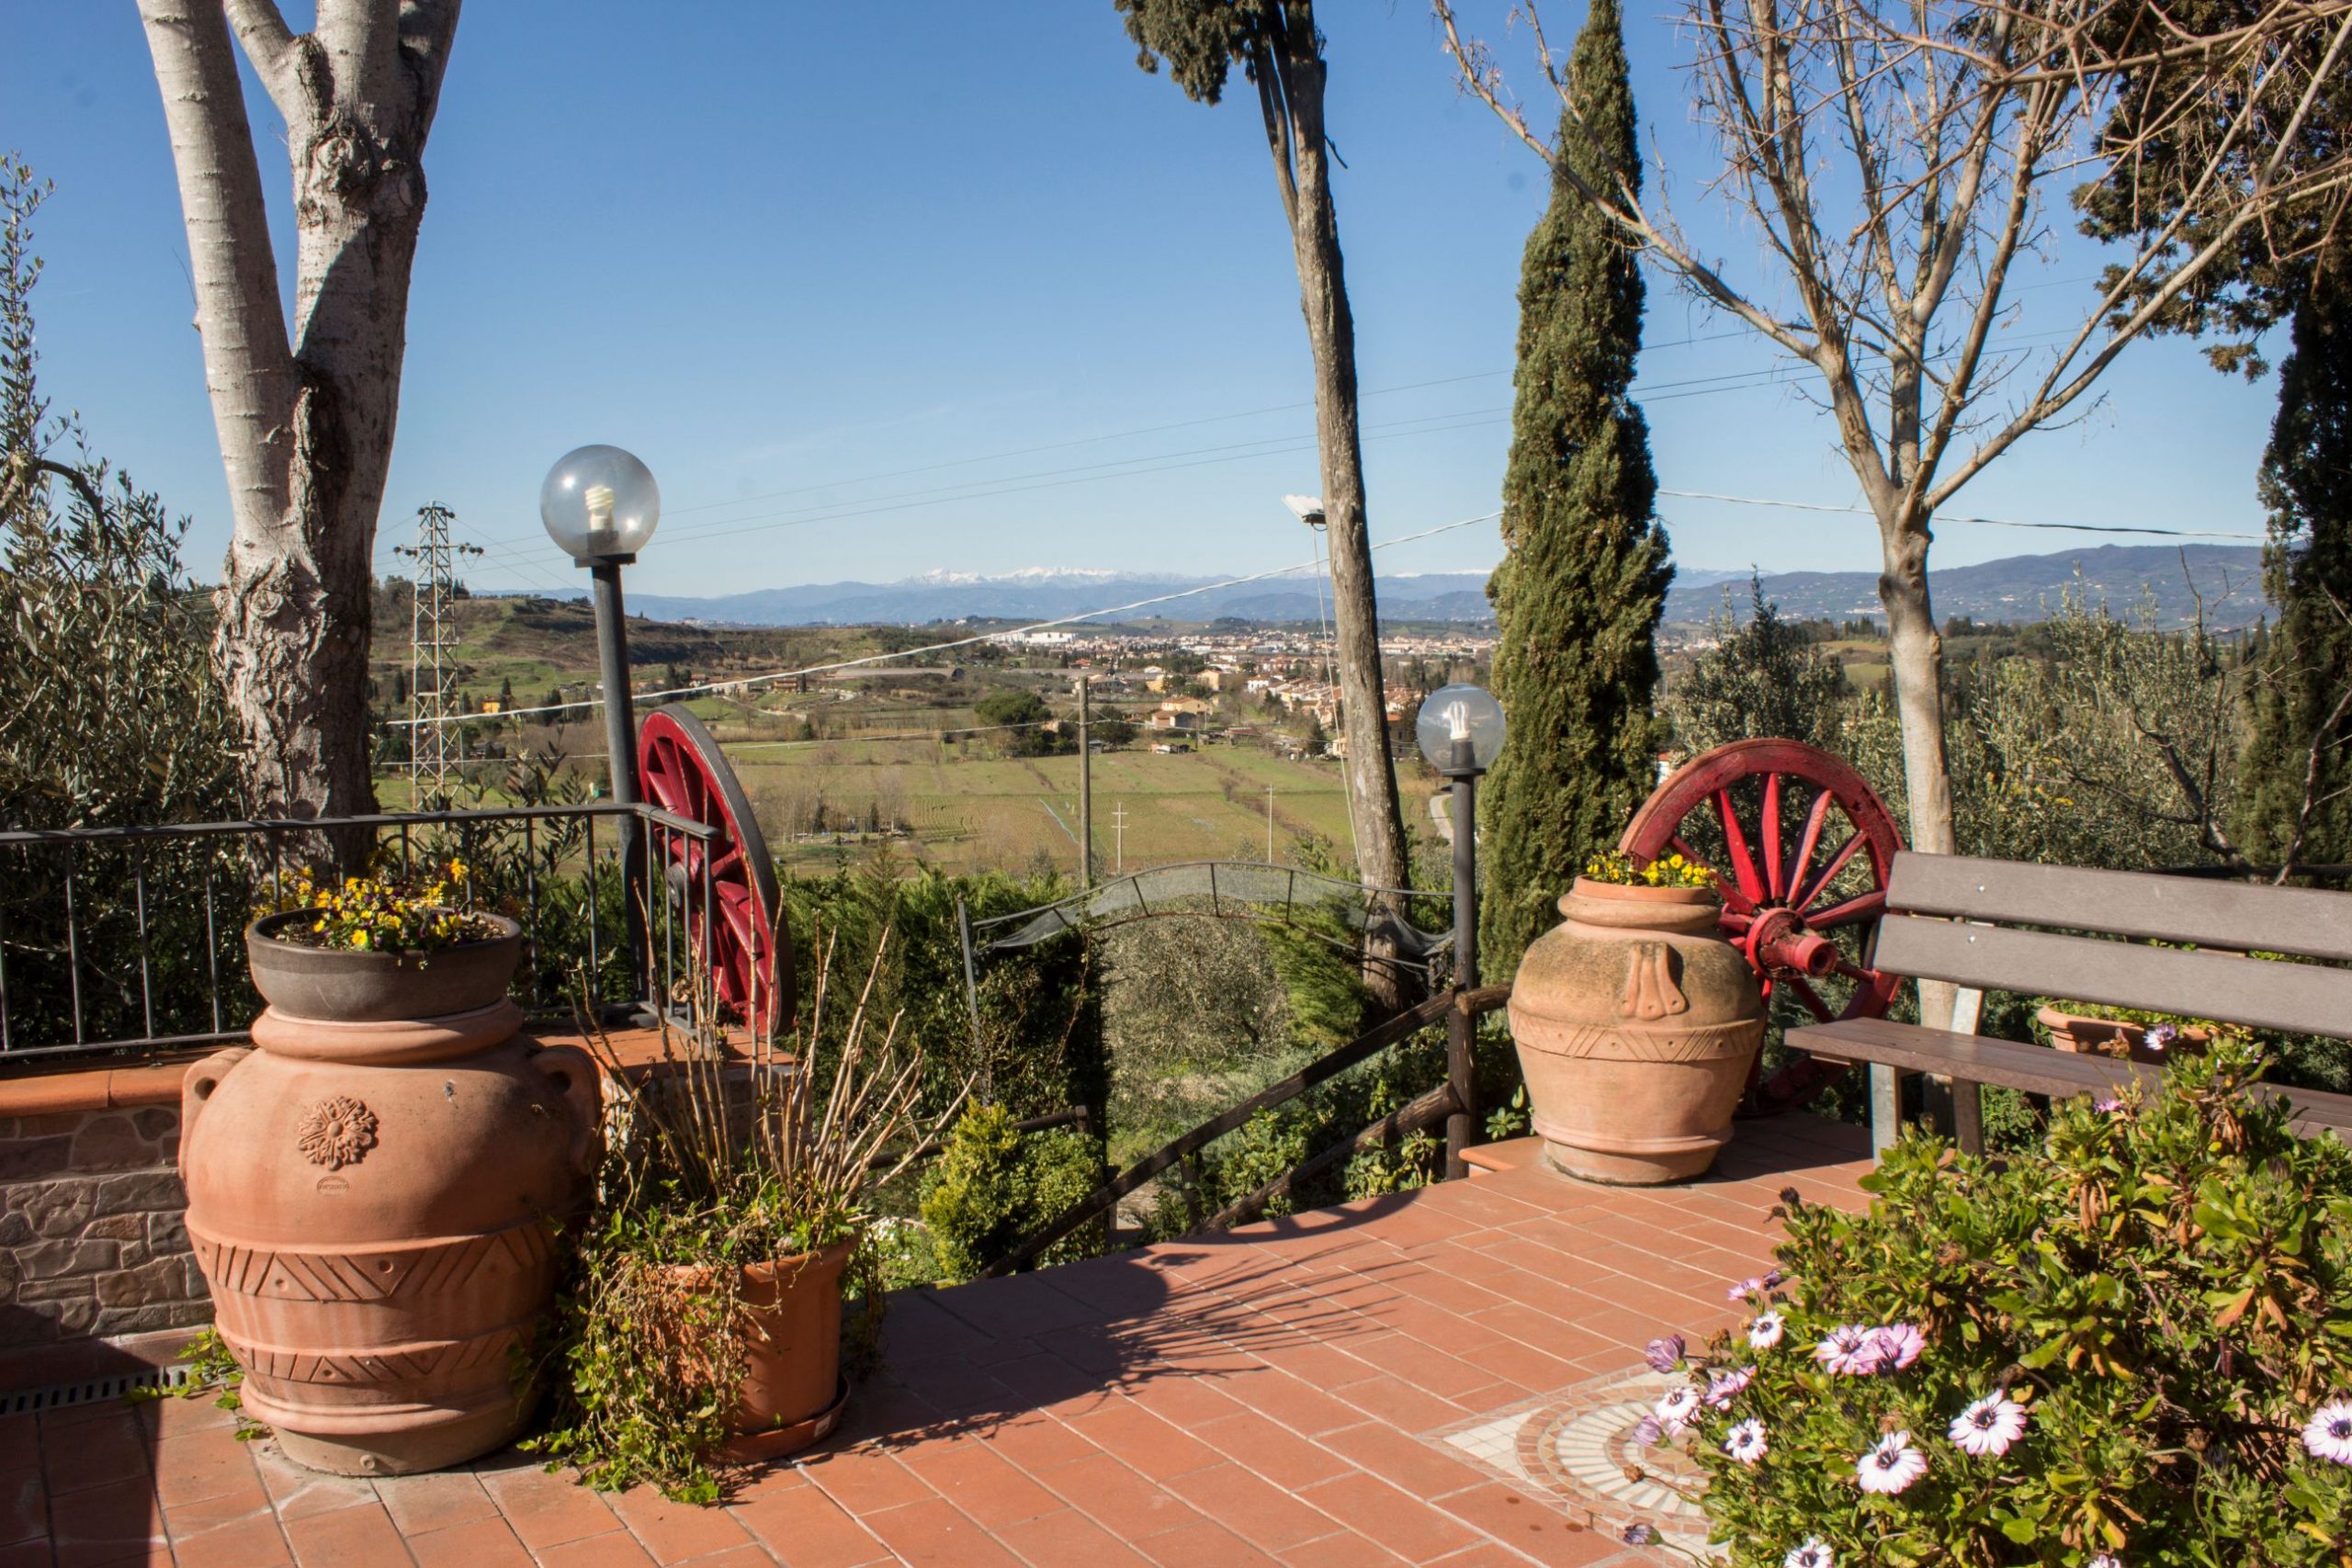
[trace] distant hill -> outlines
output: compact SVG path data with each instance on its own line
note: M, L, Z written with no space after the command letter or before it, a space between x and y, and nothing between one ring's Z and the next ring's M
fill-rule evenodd
M2208 624L2223 629L2248 626L2264 614L2258 546L2110 546L2052 554L2018 557L1930 571L1930 592L1939 620L1961 615L1981 622L2039 621L2053 614L2069 586L2093 604L2103 602L2119 614L2132 610L2153 591L2160 618L2166 625L2184 625L2195 616L2200 593ZM1767 573L1760 580L1765 596L1787 617L1838 619L1881 615L1874 571ZM1748 610L1745 573L1679 573L1668 603L1668 622L1691 625L1720 613L1727 588L1741 616Z
M1192 623L1228 617L1264 622L1313 623L1329 610L1313 577L1276 578L1190 593L1218 578L1033 569L1001 576L937 573L885 583L856 581L800 585L713 597L630 594L629 610L660 621L755 626L912 625L967 619L1046 620L1182 593L1187 595L1104 618L1130 623L1156 616ZM2225 628L2249 625L2263 613L2258 547L2106 546L1936 570L1930 576L1938 617L1965 615L1983 622L2045 619L2069 585L2120 612L2134 606L2152 590L2165 624L2183 624L2197 612L2190 580L2204 596L2208 623ZM1381 577L1376 587L1385 621L1492 625L1483 571ZM1760 579L1766 596L1790 617L1838 619L1879 615L1875 572L1775 572ZM1680 567L1666 609L1668 624L1698 625L1721 610L1727 587L1740 614L1747 609L1746 570Z

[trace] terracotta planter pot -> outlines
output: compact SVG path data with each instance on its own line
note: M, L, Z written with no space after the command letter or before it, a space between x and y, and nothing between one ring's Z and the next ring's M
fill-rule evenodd
M748 1365L729 1423L732 1435L722 1455L735 1463L775 1459L798 1451L827 1437L839 1424L847 1398L841 1370L842 1280L854 1244L844 1241L816 1251L741 1269L738 1292L748 1321L744 1347ZM710 1279L707 1269L683 1268L676 1271L692 1286Z
M450 1013L391 1019L292 1016L274 1003L253 1026L254 1047L221 1051L191 1069L184 1086L181 1159L192 1248L211 1289L219 1329L245 1372L243 1407L274 1428L289 1458L343 1474L388 1474L446 1467L503 1446L529 1414L514 1382L516 1346L548 1310L556 1280L555 1226L582 1206L601 1150L599 1071L576 1047L544 1048L516 1033L522 1015L503 995L515 944L499 942L506 956L490 1003ZM381 958L300 949L311 998L337 995L338 981L308 960ZM461 946L394 985L478 973ZM361 1011L379 1010L387 963L348 984Z
M2183 1055L2200 1052L2211 1039L2209 1031L2186 1025L2177 1029L2171 1045L2163 1049L2150 1048L2145 1042L2148 1026L2136 1022L2071 1014L2051 1007L2039 1008L2036 1018L2050 1032L2054 1048L2070 1053L2102 1055L2152 1065L2162 1065Z
M487 1007L503 998L522 950L521 927L512 919L490 914L475 917L498 929L500 936L424 954L332 951L282 940L280 933L305 926L316 916L298 908L264 917L248 926L246 942L253 981L265 1000L282 1014L306 1019L356 1022L404 1021L448 1015Z
M1554 1165L1572 1175L1611 1184L1652 1185L1703 1174L1730 1135L1732 1115L1762 1042L1765 1006L1746 959L1717 933L1717 899L1710 890L1621 886L1580 878L1558 904L1566 920L1531 944L1518 970L1508 1011L1529 1094L1532 1124Z

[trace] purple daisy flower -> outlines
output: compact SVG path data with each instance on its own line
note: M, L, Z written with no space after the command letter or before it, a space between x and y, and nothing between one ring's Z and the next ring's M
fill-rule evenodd
M1637 1447L1645 1448L1656 1446L1665 1435L1661 1422L1654 1416L1645 1416L1636 1422L1628 1434L1631 1439Z
M1839 1375L1861 1375L1874 1371L1878 1363L1879 1352L1873 1330L1866 1325L1848 1325L1832 1329L1815 1348L1813 1356L1826 1370Z
M2145 1029L2143 1043L2146 1048L2154 1052L2161 1053L2169 1047L2177 1038L2178 1031L2177 1026L2168 1023L2159 1023Z
M1731 1428L1722 1446L1724 1451L1738 1463L1752 1467L1770 1450L1764 1427L1758 1420L1750 1418L1739 1422Z
M1649 1544L1655 1540L1656 1530L1647 1523L1635 1523L1626 1527L1622 1533L1622 1539L1625 1543L1637 1546Z
M1973 1456L2000 1455L2022 1436L2029 1418L2025 1407L1997 1392L1974 1401L1949 1424L1949 1437L1954 1444Z
M1645 1362L1654 1371L1662 1373L1671 1371L1683 1359L1687 1343L1679 1334L1671 1334L1650 1340L1645 1349Z
M1727 1300L1736 1303L1761 1293L1768 1288L1763 1278L1759 1276L1747 1278L1732 1284L1727 1291Z
M1898 1431L1886 1436L1856 1461L1857 1474L1863 1492L1890 1496L1902 1493L1925 1474L1928 1467L1926 1454L1914 1447L1908 1431Z
M1894 1371L1907 1368L1914 1363L1924 1350L1925 1341L1921 1330L1914 1325L1896 1324L1871 1330L1871 1338L1877 1354L1876 1371Z
M2105 1114L2113 1114L2122 1108L2121 1099L2115 1097L2100 1097L2094 1100L2093 1108L2096 1111Z
M1736 1396L1748 1386L1756 1373L1756 1368L1752 1366L1711 1374L1702 1402L1710 1408L1724 1409Z
M1792 1549L1783 1558L1783 1568L1836 1568L1836 1559L1829 1547L1816 1537L1808 1537L1803 1543Z
M2352 1465L2352 1400L2337 1400L2318 1407L2301 1431L2301 1439L2308 1451L2314 1456L2340 1465Z

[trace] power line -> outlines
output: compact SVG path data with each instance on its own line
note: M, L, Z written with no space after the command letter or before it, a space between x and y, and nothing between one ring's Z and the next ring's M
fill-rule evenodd
M1983 525L2038 530L2260 541L2266 536L2260 534L2127 525L2052 523L1938 513L1929 520L1933 523ZM1858 505L1807 502L1660 487L1657 493L1680 498L1820 513L1871 515L1869 508Z

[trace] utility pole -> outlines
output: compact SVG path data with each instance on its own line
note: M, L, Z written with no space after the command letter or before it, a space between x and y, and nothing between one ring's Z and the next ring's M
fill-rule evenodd
M1124 829L1125 809L1123 801L1115 805L1114 816L1115 868L1114 874L1124 874Z
M394 553L416 559L419 572L413 587L412 649L410 692L411 809L444 809L449 805L449 776L455 763L462 761L462 736L456 722L460 716L447 684L458 671L454 653L459 639L455 622L455 557L484 554L481 547L451 543L448 529L455 513L436 502L420 508L418 544L413 547L395 547Z
M1081 675L1077 679L1076 689L1079 701L1080 802L1079 809L1080 851L1080 863L1081 889L1091 889L1094 881L1093 844L1091 828L1091 742L1090 685L1088 677Z

